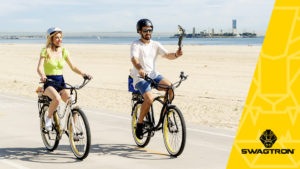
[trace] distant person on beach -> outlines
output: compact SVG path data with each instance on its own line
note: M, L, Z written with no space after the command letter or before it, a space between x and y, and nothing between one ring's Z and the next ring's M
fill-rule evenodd
M46 46L41 49L40 56L38 63L37 70L41 82L46 82L44 85L44 92L43 94L47 96L52 100L49 106L48 114L45 120L45 126L46 130L51 131L52 129L52 120L53 114L62 99L65 103L70 96L66 89L63 89L66 87L63 75L63 69L66 62L73 71L78 74L82 76L87 76L88 78L92 78L91 76L85 73L75 66L71 60L70 55L67 49L62 46L62 40L63 36L61 28L56 27L52 27L47 30L46 42ZM50 78L53 82L46 80Z
M171 86L171 82L165 78L158 72L155 70L156 68L155 62L158 56L160 55L165 58L172 60L179 57L183 54L181 50L177 50L176 52L172 53L168 52L159 42L151 40L152 34L154 27L152 23L149 19L140 19L137 23L136 27L137 31L140 35L140 39L134 41L131 45L131 54L130 52L131 61L133 65L133 69L131 71L131 75L133 79L133 84L135 87L143 95L144 101L141 108L141 112L137 123L136 130L136 137L142 140L143 136L143 122L144 118L149 111L149 110L154 98L152 93L150 83L143 79L146 75L153 79L160 84ZM173 93L169 93L170 98L173 98Z

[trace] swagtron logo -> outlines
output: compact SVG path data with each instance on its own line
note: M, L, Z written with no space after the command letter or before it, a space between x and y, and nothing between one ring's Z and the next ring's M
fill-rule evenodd
M277 139L276 135L270 130L265 130L267 131L264 131L260 138L261 141L266 148L271 148L276 141Z
M294 154L295 150L296 149L271 149L271 148L274 144L276 142L277 138L273 131L269 129L268 129L264 131L260 137L260 140L265 147L267 149L241 149L241 153L244 154Z

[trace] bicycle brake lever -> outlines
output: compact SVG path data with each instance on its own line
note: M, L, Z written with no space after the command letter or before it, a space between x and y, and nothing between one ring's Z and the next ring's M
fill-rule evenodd
M83 76L84 80L91 80L91 78L89 76L85 75Z
M184 75L184 74L183 70L180 74L180 79L186 80L188 76L189 75Z
M181 71L180 73L180 77L182 80L185 76L183 71Z
M42 83L52 82L56 82L54 80L50 79L47 78L45 82Z

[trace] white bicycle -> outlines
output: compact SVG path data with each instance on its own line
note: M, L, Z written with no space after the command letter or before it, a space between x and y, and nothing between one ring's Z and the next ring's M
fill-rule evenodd
M89 124L87 118L85 114L79 107L75 105L77 101L77 91L86 85L90 80L88 77L84 77L83 83L79 86L73 86L66 83L66 89L70 89L70 97L64 107L59 107L59 109L63 109L63 111L56 110L53 115L53 130L49 131L45 129L45 118L48 114L48 111L51 100L49 97L41 94L39 94L38 99L38 105L40 121L40 130L43 142L47 150L54 151L58 147L60 139L64 133L69 137L70 146L73 153L78 159L82 160L88 156L90 150L91 140L91 136ZM55 82L48 79L45 83L49 82L55 85Z

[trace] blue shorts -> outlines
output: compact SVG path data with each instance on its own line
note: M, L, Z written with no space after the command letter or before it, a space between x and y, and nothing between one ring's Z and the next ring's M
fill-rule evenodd
M142 95L146 92L150 91L151 89L151 83L145 80L143 80L139 82L135 85L135 88L139 90ZM159 83L163 78L163 76L162 75L158 75L157 77L153 79L156 83Z
M47 77L46 75L47 79L50 79L56 82L53 82L49 81L44 84L44 90L49 86L51 86L55 88L57 92L59 92L63 89L66 88L66 83L65 85L64 77L61 75L47 75Z

